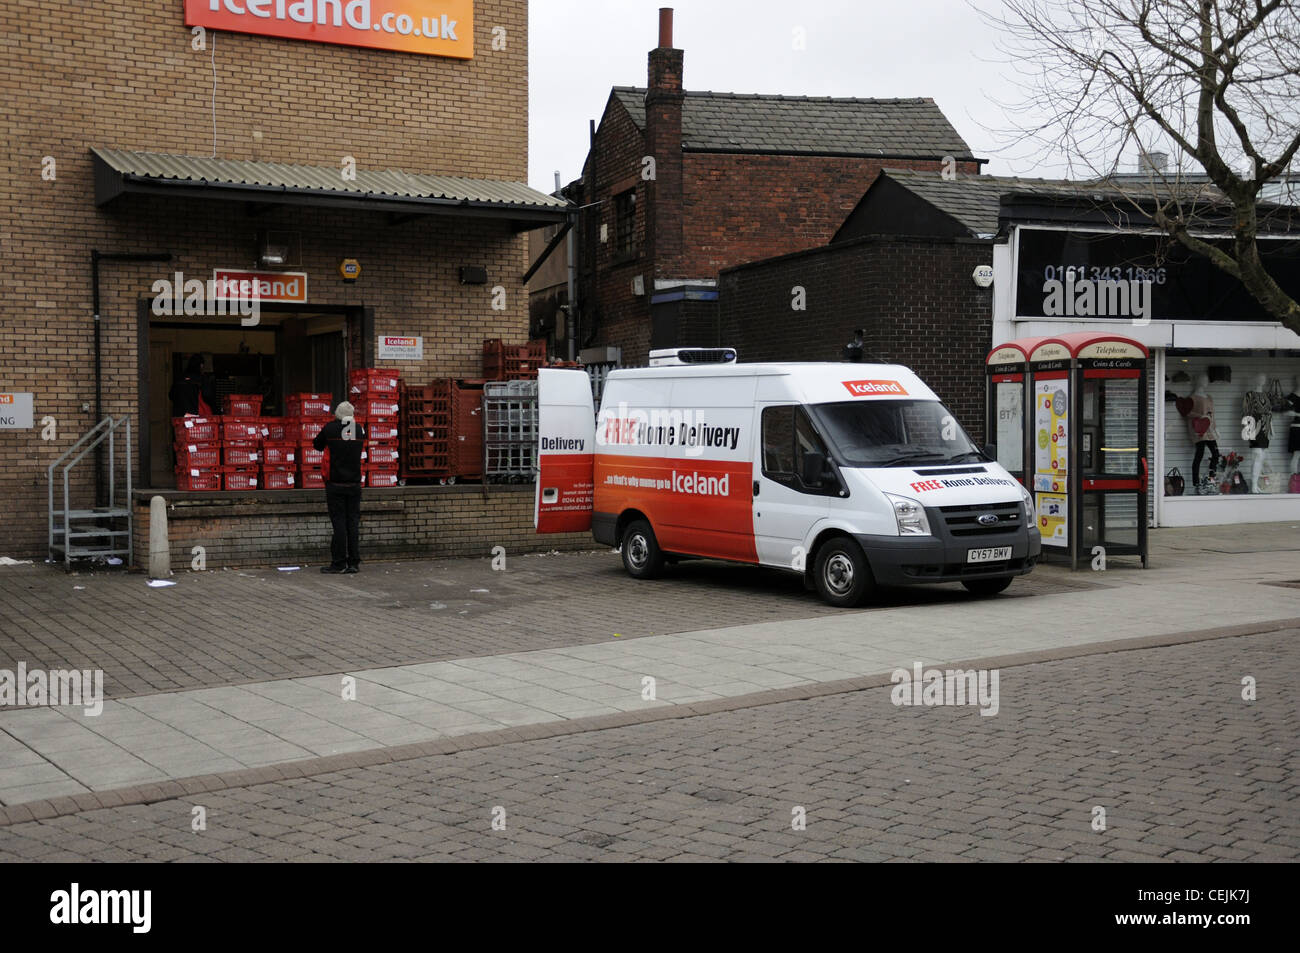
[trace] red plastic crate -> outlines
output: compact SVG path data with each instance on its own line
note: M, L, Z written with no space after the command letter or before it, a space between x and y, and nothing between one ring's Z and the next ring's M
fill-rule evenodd
M292 469L263 469L263 483L265 489L277 490L297 489L297 471Z
M223 402L224 408L223 414L238 417L260 417L264 397L260 395L236 394L230 394L225 397Z
M282 417L261 417L265 434L264 440L268 442L292 442L298 439L297 434L297 429L300 425L297 419L291 422Z
M221 445L217 443L203 443L199 444L178 445L175 447L177 471L198 468L218 467L222 464L221 455Z
M322 489L324 486L324 481L322 468L318 466L310 467L303 466L300 473L301 488L306 489Z
M394 441L398 439L399 427L397 417L385 416L386 417L357 418L366 431L368 439L379 441Z
M250 469L233 467L223 467L223 479L224 489L228 491L236 491L257 489L259 485L259 471L254 468Z
M356 415L362 417L386 416L390 417L398 415L400 406L396 396L380 398L376 397L359 397L353 403Z
M260 441L263 437L264 426L260 417L241 417L227 416L222 420L223 439L227 441L242 440Z
M318 451L309 445L304 446L300 446L298 452L299 464L305 468L310 467L319 467L323 465L323 461L324 451Z
M220 468L209 468L205 469L191 468L184 470L178 470L176 474L177 489L185 491L218 491L222 489L222 472Z
M220 441L222 434L222 422L220 418L212 417L188 416L173 419L175 442L179 444Z
M396 399L399 392L400 371L387 369L360 369L349 372L349 390L350 400L354 401L359 397L375 397Z
M371 442L363 450L362 456L363 466L368 464L373 468L396 468L399 457L398 444L391 442Z
M293 418L286 430L286 442L297 442L304 445L310 445L327 423L336 418L330 417L309 417Z
M226 443L223 448L223 464L228 467L256 468L261 461L261 452L258 445L241 442Z
M332 416L333 400L332 394L304 393L286 395L286 409L287 415L292 417L311 416Z
M273 443L268 443L263 444L263 461L264 467L296 467L298 450L295 444Z
M399 471L395 469L375 469L371 470L363 469L362 476L362 485L374 488L385 488L397 486L399 479Z

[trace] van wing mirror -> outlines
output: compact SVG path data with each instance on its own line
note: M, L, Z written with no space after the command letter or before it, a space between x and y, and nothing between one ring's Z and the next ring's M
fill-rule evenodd
M996 445L992 443L988 443L984 447L982 452L989 461L997 461L997 450Z
M802 471L800 475L805 486L810 487L819 487L823 484L823 480L827 469L827 461L824 454L812 451L803 453L802 460Z

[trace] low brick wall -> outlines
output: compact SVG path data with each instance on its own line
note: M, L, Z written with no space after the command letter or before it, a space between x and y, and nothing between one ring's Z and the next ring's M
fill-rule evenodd
M533 526L534 489L532 485L453 485L368 490L363 493L361 525L361 553L363 561L380 559L489 556L493 547L503 546L508 554L600 548L589 534L536 535ZM148 568L151 498L161 496L167 501L172 570L190 569L193 546L204 546L207 569L328 563L331 532L323 490L199 493L162 490L135 493L135 565Z

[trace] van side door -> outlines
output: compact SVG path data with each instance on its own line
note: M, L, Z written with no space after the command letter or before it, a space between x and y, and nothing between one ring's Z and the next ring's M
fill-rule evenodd
M804 469L810 455L819 453L826 459L827 449L804 409L796 403L759 405L756 409L756 441L753 478L755 494L753 502L755 539L760 564L802 570L805 555L803 547L813 526L829 516L830 498L838 492L838 485L810 485L805 479Z

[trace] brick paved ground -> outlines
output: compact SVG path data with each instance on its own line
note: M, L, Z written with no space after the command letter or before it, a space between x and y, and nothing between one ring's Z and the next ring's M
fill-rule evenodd
M0 668L12 669L22 660L30 669L103 668L107 698L215 686L599 642L618 634L627 638L776 620L801 619L836 613L787 573L701 561L682 565L662 581L638 582L625 575L618 556L607 551L508 558L506 572L493 572L487 559L368 564L358 577L322 577L315 567L295 573L255 570L178 574L174 588L150 589L141 575L110 573L70 575L42 566L0 568ZM1005 598L1092 588L1099 583L1091 576L1046 567L1015 582ZM959 586L931 586L885 594L880 607L959 601L969 597Z
M895 708L887 688L509 745L208 794L197 799L97 811L0 828L0 861L498 859L502 860L647 859L822 860L1300 860L1300 782L1294 773L1300 729L1300 658L1292 631L1011 667L1000 672L1000 714L982 718L974 708ZM1246 674L1258 679L1258 701L1242 702L1239 683ZM206 807L208 830L191 832L191 809ZM806 808L807 830L791 830L791 809ZM492 808L504 807L507 830L491 831ZM1097 805L1106 809L1107 830L1090 829Z

